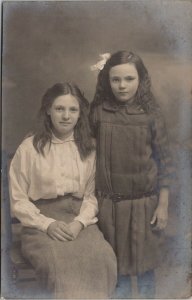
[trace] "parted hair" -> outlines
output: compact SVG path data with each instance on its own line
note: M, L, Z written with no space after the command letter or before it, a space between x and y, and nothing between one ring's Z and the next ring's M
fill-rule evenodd
M112 67L123 64L129 63L134 65L138 73L139 79L139 85L137 91L135 95L135 103L143 108L145 112L155 111L158 106L155 99L153 94L151 91L151 81L147 70L141 58L136 54L130 51L123 50L115 53L111 55L111 56L107 61L103 69L99 72L97 80L96 90L92 104L92 109L99 104L105 101L112 101L115 99L111 89L109 78L109 72Z
M52 124L51 119L47 112L52 105L55 99L60 96L70 94L76 98L79 104L80 108L80 116L74 129L74 136L75 142L77 146L82 160L86 158L90 154L94 148L94 144L91 135L89 123L88 119L89 107L89 103L82 93L77 85L69 82L63 83L57 83L47 90L42 98L41 106L38 115L38 123L32 134L34 135L33 140L33 145L37 152L44 155L44 148L47 143L51 146L52 132Z

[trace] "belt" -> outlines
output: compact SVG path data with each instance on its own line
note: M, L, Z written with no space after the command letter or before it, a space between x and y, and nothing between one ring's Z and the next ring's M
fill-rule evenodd
M140 199L143 198L152 196L157 194L157 192L153 191L141 194L134 194L133 196L120 194L121 193L108 193L100 191L98 191L97 190L98 196L106 198L111 200L116 203L117 202L128 200Z
M138 195L136 195L134 194L131 198L130 195L125 195L118 193L107 193L102 191L98 191L97 189L96 194L99 196L97 197L105 198L111 200L112 200L112 222L115 227L116 225L116 206L115 204L121 201L130 200L139 199L152 196L157 195L157 190L156 192L154 191L149 192Z

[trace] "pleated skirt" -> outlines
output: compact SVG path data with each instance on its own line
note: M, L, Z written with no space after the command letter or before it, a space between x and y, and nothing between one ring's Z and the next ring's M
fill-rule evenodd
M117 256L118 274L123 275L137 275L156 268L161 261L162 248L164 239L164 235L162 231L155 230L155 227L150 224L151 220L158 203L158 199L156 195L146 197L139 199L129 200L125 200L114 203L108 198L99 198L99 226L104 235L105 239L111 244Z
M47 295L55 299L105 299L110 297L115 289L117 277L117 269L116 258L113 250L109 243L104 239L103 235L96 225L91 225L81 231L78 237L73 241L69 241L65 242L53 240L45 233L33 228L24 227L22 233L22 250L23 254L32 264L36 272L42 291ZM79 212L82 201L71 196L64 196L56 199L42 200L35 201L36 206L40 209L41 213L48 217L67 222L71 222Z

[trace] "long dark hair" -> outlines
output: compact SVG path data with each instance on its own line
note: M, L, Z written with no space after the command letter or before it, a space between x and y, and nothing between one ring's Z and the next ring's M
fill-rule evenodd
M55 99L60 96L70 94L74 96L77 100L79 104L80 108L80 116L74 129L74 136L75 142L77 146L82 160L86 158L90 154L94 148L93 139L92 141L91 134L88 119L89 107L89 103L84 96L76 84L67 82L65 83L57 83L46 91L46 92L42 98L42 101L38 116L38 124L36 128L33 133L34 137L33 138L33 145L37 152L44 155L44 148L47 143L51 146L52 131L51 129L52 125L50 117L47 112L52 105Z
M97 82L96 90L93 102L92 103L92 109L99 104L105 101L111 101L115 100L114 96L111 89L109 78L109 72L112 67L118 65L123 64L130 63L134 65L138 73L139 79L139 85L135 97L134 103L135 103L143 108L145 112L155 111L158 106L154 97L151 91L151 81L147 70L141 58L135 53L124 50L123 51L119 51L113 54L107 61L103 69L99 72Z

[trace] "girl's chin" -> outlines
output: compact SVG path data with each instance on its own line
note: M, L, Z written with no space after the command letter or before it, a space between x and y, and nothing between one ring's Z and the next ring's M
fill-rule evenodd
M120 102L126 103L124 102L131 103L133 100L133 98L126 98L123 97L116 99Z
M119 98L118 101L121 102L129 102L129 99L121 98Z
M66 130L61 130L59 131L53 130L54 135L58 138L60 139L64 139L71 135L73 131L74 130L68 130L70 131Z

